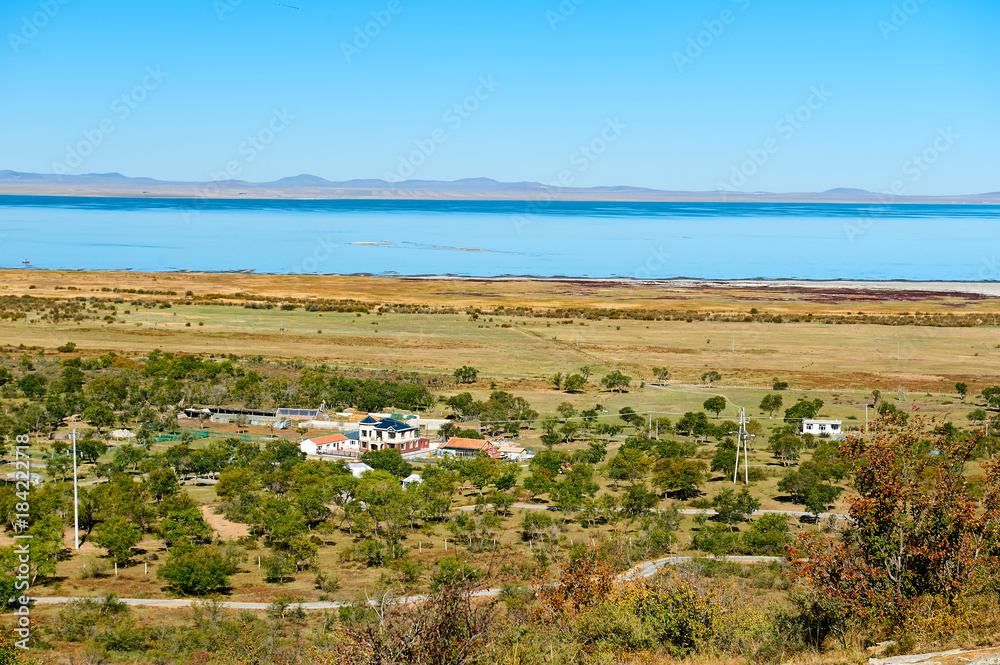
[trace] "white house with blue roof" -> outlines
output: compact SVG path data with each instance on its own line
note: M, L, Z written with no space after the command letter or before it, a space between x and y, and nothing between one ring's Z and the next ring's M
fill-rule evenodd
M420 437L418 427L399 420L388 418L376 419L369 415L359 423L359 442L361 453L370 450L395 449L403 453L429 447L429 441Z

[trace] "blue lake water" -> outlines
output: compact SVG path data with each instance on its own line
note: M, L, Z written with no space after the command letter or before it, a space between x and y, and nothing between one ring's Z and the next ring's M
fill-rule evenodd
M530 202L211 200L32 197L0 196L0 268L20 267L26 258L34 268L157 271L252 271L266 273L373 274L491 276L513 275L656 278L687 277L711 279L761 278L979 281L1000 279L1000 207L984 205L885 205L729 203L534 203Z

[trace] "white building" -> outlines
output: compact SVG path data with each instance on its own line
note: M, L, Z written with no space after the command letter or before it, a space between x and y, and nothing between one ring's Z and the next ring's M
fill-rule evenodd
M511 445L500 445L498 448L501 458L507 460L521 462L531 459L535 455L532 451L523 447Z
M842 434L842 420L812 419L804 419L802 423L802 428L801 432L804 434L812 434L816 436L826 434L835 437Z
M306 439L300 442L300 450L307 455L315 455L334 454L343 449L344 443L348 441L348 437L340 433L328 435Z
M362 451L387 449L391 448L403 452L417 450L422 447L426 448L426 441L419 438L419 427L391 418L384 418L378 421L370 415L359 423L359 444Z
M402 485L405 490L409 484L413 483L422 484L423 482L422 478L417 474L412 474L402 480Z
M346 465L347 468L355 478L360 478L365 473L369 471L373 471L374 469L368 465L362 462L353 462Z
M428 440L419 436L419 427L390 418L376 419L369 416L359 423L350 424L358 428L352 431L341 432L307 439L300 442L300 450L308 455L336 455L359 457L365 452L387 449L397 449L403 454L416 454L428 447Z

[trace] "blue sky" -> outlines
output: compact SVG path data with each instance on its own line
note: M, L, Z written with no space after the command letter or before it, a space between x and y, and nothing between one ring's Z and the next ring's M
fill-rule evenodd
M333 180L399 175L431 180L473 177L554 182L562 174L565 186L630 185L679 190L814 191L843 186L887 191L893 181L903 182L907 194L975 193L1000 190L996 155L1000 154L1000 50L995 46L1000 6L995 0L845 0L821 3L798 0L711 0L703 2L576 0L362 0L351 2L308 0L176 0L160 3L108 0L5 0L0 5L0 167L24 171L119 172L165 179L206 180L222 173L257 182L308 172Z

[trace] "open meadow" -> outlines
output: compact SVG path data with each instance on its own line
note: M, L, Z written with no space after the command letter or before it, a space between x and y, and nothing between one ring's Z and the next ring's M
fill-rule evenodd
M755 563L697 563L688 575L729 580L778 616L790 606L784 548L804 534L841 534L856 493L835 440L799 435L802 416L839 420L857 436L883 412L928 415L941 436L976 441L974 457L991 458L995 445L979 430L997 425L989 389L1000 381L1000 299L963 293L867 292L855 289L523 281L10 271L0 273L0 429L9 444L22 443L46 482L30 492L33 521L50 514L54 553L38 567L31 594L42 597L212 600L264 604L253 610L209 606L171 610L161 637L129 632L149 622L151 607L121 610L128 626L96 606L40 605L35 616L45 640L65 651L135 659L143 644L160 654L230 653L239 633L274 632L273 654L296 643L307 628L319 643L356 619L349 607L293 613L297 602L350 603L378 596L433 593L467 565L480 570L482 587L522 589L504 596L509 616L518 616L526 585L552 581L588 548L613 560L616 574L664 557L756 556ZM186 406L260 409L321 407L337 410L364 405L450 421L465 436L492 436L536 452L525 461L363 458L377 469L355 479L331 458L303 460L297 442L328 430L204 422L182 415ZM82 548L73 550L72 487L67 480L65 435L74 427L89 444L80 464L85 511ZM734 442L741 407L751 421L752 451L732 483ZM984 484L989 468L971 461L962 475L972 485ZM516 396L531 413L496 421ZM109 437L112 427L130 427L138 439L124 444ZM404 491L398 481L412 471L426 480ZM12 518L17 496L7 487L2 506ZM94 616L90 629L72 622L76 610ZM424 397L402 397L401 386L417 387ZM14 529L0 536L2 546L15 547ZM455 373L462 366L476 369L470 378Z

